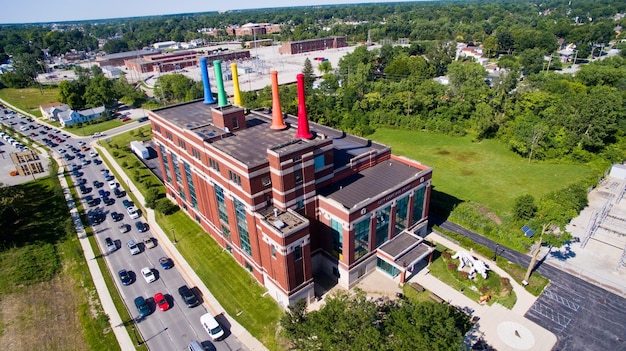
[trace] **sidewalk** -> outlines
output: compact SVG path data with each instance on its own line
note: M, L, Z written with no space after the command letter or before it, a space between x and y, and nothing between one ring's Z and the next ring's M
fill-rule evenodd
M214 315L221 314L231 323L230 332L237 337L240 342L250 351L267 350L267 348L255 338L233 318L227 314L219 303L211 293L203 282L179 252L162 229L156 222L154 210L146 208L144 214L146 219L150 226L151 231L157 239L159 243L173 260L185 278L191 285L195 285L202 293L205 302L208 308ZM135 186L123 169L107 151L96 143L92 141L91 146L96 149L102 158L106 158L113 166L115 170L120 176L119 182L121 186L127 187L127 191L133 194L142 205L145 203L145 199Z
M528 292L499 267L492 264L488 267L501 276L509 278L517 297L517 301L514 307L510 310L496 303L492 305L482 305L430 275L428 268L424 268L412 279L450 303L462 307L467 307L480 319L472 331L472 343L482 337L490 346L498 350L551 350L557 342L556 336L547 330L523 317L533 304L537 298ZM468 251L434 232L431 232L426 239L443 245L454 251ZM472 252L474 256L490 264L491 260Z

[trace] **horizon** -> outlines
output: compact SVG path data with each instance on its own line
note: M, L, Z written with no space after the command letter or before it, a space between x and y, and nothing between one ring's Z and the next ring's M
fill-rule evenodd
M91 21L96 22L130 18L169 16L218 12L289 8L312 6L362 5L369 4L396 3L423 2L429 0L379 0L375 2L364 0L323 0L323 4L312 0L270 0L264 3L264 7L258 7L258 2L250 0L243 0L238 3L236 8L218 8L219 5L209 4L201 0L188 0L181 4L162 1L162 4L157 4L153 1L140 0L129 3L118 0L112 0L106 3L94 3L86 7L84 2L76 0L66 0L63 5L43 0L25 0L20 2L16 1L5 5L0 16L0 25L4 26L19 25L33 25ZM35 13L29 10L34 8L40 9ZM93 12L100 16L92 16Z

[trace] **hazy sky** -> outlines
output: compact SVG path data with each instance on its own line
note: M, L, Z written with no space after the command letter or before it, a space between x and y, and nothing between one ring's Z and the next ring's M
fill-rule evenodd
M240 9L332 4L362 3L373 2L379 3L386 2L398 2L398 0L318 0L239 0L231 1L209 0L105 0L63 0L59 1L51 0L10 0L4 1L0 9L0 23L18 23L51 22L140 16L187 13Z

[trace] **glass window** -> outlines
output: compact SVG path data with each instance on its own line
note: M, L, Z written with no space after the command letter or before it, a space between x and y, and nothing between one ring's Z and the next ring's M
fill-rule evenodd
M223 225L221 225L222 231L223 236L229 241L231 241L231 236L230 229L227 227Z
M188 186L191 199L192 206L196 209L198 209L198 205L196 195L194 183L189 164L188 164L184 161L183 160L183 164L186 176Z
M408 195L397 201L396 207L396 211L395 232L396 234L401 232L402 230L406 229L407 222L408 204Z
M355 233L354 258L355 261L362 257L369 252L370 228L370 218L366 218L359 222L355 226Z
M316 172L323 168L325 165L325 161L324 154L321 155L317 156L316 156L314 160L314 169Z
M275 245L271 244L270 247L271 245L271 253L272 257L276 258L276 249Z
M235 199L234 201L235 205L236 217L238 231L240 239L240 245L243 250L249 255L251 255L251 249L248 230L247 225L247 220L245 208L244 204L240 200Z
M214 186L216 197L216 203L217 201L219 215L221 220L228 224L228 215L226 209L223 190L221 187L216 184Z
M418 222L423 218L424 202L425 192L426 188L425 186L415 191L413 199L413 205L412 218L411 225L412 225Z
M163 145L159 145L164 166L167 180L167 182L171 184L172 182L167 154L165 149Z
M376 247L379 247L388 240L389 224L389 217L391 206L387 206L387 207L380 211L376 218Z
M344 259L343 258L343 248L342 231L342 227L341 222L331 219L331 226L332 248L332 254L340 260Z
M297 261L301 259L302 259L302 249L301 245L298 245L294 247L294 260Z
M175 174L177 183L181 184L182 183L182 179L178 163L177 157L175 154L171 153L172 162L174 169Z
M299 169L294 171L295 183L298 184L302 183L303 181L303 174L302 169Z

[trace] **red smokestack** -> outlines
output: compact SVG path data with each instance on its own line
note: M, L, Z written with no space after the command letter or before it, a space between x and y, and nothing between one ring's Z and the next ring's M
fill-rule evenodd
M297 134L294 136L297 138L312 139L313 135L310 133L309 128L305 103L305 95L304 78L304 74L301 73L297 75L298 99L298 125Z
M279 91L277 74L277 70L273 70L269 73L271 74L272 94L273 99L272 116L272 124L270 129L277 130L282 130L287 128L284 122L279 97Z

